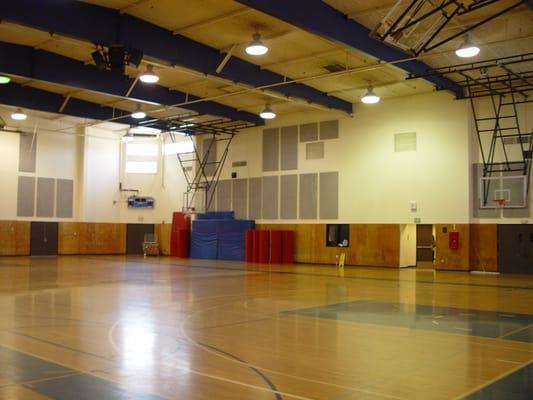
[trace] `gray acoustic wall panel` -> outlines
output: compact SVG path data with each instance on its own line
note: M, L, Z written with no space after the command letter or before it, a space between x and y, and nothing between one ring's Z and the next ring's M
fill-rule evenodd
M306 146L306 158L307 160L318 159L323 159L324 157L324 142L316 142L314 143L307 143Z
M300 174L300 180L299 211L299 219L317 219L318 191L318 173L311 173L309 174Z
M338 219L338 172L327 172L325 173L320 173L320 219Z
M262 164L263 171L279 171L279 128L273 129L267 129L263 130Z
M329 121L324 121L320 123L320 139L323 140L331 139L335 139L339 137L339 124L338 120L333 120Z
M37 189L36 212L36 217L54 217L54 206L55 184L55 179L51 178L37 178Z
M316 123L312 123L310 124L306 124L300 125L300 142L318 141L318 124Z
M298 175L281 175L280 190L280 219L297 219L297 206L298 184Z
M249 196L248 219L262 219L262 178L249 178Z
M235 212L235 218L240 219L247 219L247 213L248 191L248 179L233 179L232 199L233 209Z
M216 166L217 156L217 150L216 141L212 138L202 139L202 159L207 161L207 163L204 169L207 176L213 176L216 170ZM211 145L212 141L214 143Z
M231 198L232 180L219 180L216 190L217 202L217 211L232 211L231 202Z
M290 126L281 128L281 170L294 170L298 168L298 126Z
M279 176L268 176L262 178L262 219L278 219L278 212Z
M19 151L19 172L35 172L36 168L36 158L37 140L35 140L32 147L33 135L25 134L20 134Z
M56 217L61 218L72 218L73 214L73 180L63 179L58 179L56 187Z
M18 178L17 201L17 216L22 217L34 217L35 201L35 177L19 176Z

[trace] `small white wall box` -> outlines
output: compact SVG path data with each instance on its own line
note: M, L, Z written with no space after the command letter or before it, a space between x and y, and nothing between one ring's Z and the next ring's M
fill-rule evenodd
M153 197L142 196L138 196L132 195L134 196L129 196L127 201L128 203L128 208L154 208L155 201Z
M416 212L417 210L417 202L415 201L411 201L410 204L410 208L411 212Z

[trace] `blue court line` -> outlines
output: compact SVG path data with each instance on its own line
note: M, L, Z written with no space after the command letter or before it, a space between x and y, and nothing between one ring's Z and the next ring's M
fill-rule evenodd
M95 399L102 400L130 399L151 400L163 400L158 396L130 391L125 389L120 385L108 380L63 366L56 363L39 358L26 353L0 346L0 380L6 384L19 384L46 397L57 400L91 400Z
M533 398L533 363L531 363L517 370L486 386L473 393L461 398L464 400L496 400L500 399L519 400L529 400Z
M507 340L519 341L529 343L533 342L532 330L528 330L533 323L533 315L448 307L442 307L418 304L390 303L363 300L301 309L284 311L283 314L293 314L325 319L348 321L359 323L400 327L458 334L472 336L477 336Z

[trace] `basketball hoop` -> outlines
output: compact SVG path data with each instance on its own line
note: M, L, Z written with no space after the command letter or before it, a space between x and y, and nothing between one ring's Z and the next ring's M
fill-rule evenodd
M493 201L497 204L500 209L502 209L504 208L506 203L506 199L505 199L499 198L501 199L494 199Z

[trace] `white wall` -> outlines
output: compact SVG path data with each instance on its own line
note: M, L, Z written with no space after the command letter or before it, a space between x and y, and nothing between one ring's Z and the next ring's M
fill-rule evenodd
M35 131L35 142L37 147L35 172L29 173L19 172L19 133L5 132L0 132L0 191L2 195L0 199L0 219L17 219L17 195L18 175L29 176L37 178L42 177L60 179L73 179L76 186L77 182L78 166L77 162L78 144L82 138L70 132L63 133L55 132L47 121L41 121L37 124L33 121L17 125L17 128L30 135ZM42 220L65 220L58 218L38 218ZM77 208L74 206L74 218L77 218ZM29 217L19 219L32 220L38 217ZM75 193L74 205L77 201Z
M262 126L242 131L234 138L221 179L230 179L232 170L238 172L238 178L311 172L339 171L339 220L334 222L365 223L389 223L412 224L416 216L423 223L514 222L518 219L471 220L471 164L479 159L468 101L458 101L444 91L429 94L386 100L376 105L357 105L353 119L333 112L317 111L292 114L269 122L266 127L279 127L335 119L340 119L340 138L325 141L325 158L321 160L305 160L305 144L299 144L299 171L262 172ZM181 210L185 181L175 156L164 156L157 175L124 175L120 136L124 132L118 132L108 126L82 129L65 133L52 133L46 120L38 120L37 140L38 146L36 176L75 179L75 195L74 220L100 222L143 222L150 223L171 222L172 211ZM0 133L0 189L3 194L0 200L0 219L15 219L18 169L18 133ZM119 181L126 188L138 189L140 195L154 196L157 206L152 210L128 209L125 202L128 193L119 193ZM394 133L417 132L417 152L394 153ZM324 220L282 220L269 222L292 223L328 222ZM231 162L245 160L249 163L246 167L232 168ZM526 112L522 125L531 128L531 120ZM32 131L36 121L32 118L23 129ZM418 212L410 212L411 201L417 201ZM530 199L533 210L533 195Z
M19 143L19 134L15 133L0 132L0 193L3 193L0 197L0 219L15 219L17 211L17 193L18 171Z
M454 222L468 222L470 215L470 194L469 185L470 165L469 106L468 101L456 101L448 93L441 92L384 101L376 105L362 105L357 107L354 118L343 117L340 121L340 138L325 141L325 158L321 160L305 160L305 143L299 143L299 172L314 172L339 171L339 221L358 223L412 223L417 216L425 223ZM295 170L263 174L261 170L261 159L262 127L244 131L237 136L232 146L222 178L230 179L232 161L248 160L248 167L236 169L241 177L255 177L266 175L294 174ZM340 118L324 112L313 112L275 119L268 127L280 127L295 124ZM394 133L417 132L417 152L394 153ZM411 200L418 203L418 211L414 214L410 209ZM303 222L283 220L284 223Z

